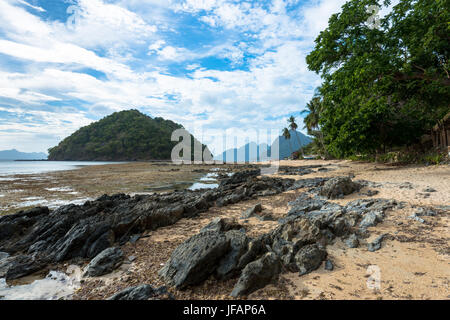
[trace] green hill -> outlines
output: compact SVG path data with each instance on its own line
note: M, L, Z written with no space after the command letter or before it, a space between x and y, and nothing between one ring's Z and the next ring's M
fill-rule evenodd
M158 117L152 118L143 114L136 110L128 110L114 113L102 119L87 126L81 128L70 136L66 138L55 147L48 149L49 153L48 160L67 161L124 161L147 160L169 160L171 157L171 152L173 148L178 142L171 142L171 134L175 130L183 127L175 122Z

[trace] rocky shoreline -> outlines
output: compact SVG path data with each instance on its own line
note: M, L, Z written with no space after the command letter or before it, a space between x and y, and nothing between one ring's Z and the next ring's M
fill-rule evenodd
M278 222L278 227L255 238L247 235L245 225L240 219L216 218L196 234L186 240L174 249L170 258L159 271L159 276L167 286L157 288L151 283L142 283L117 293L111 299L171 299L173 290L183 290L189 287L200 285L212 277L220 281L236 280L233 290L229 293L230 297L245 297L268 284L275 283L284 272L296 272L302 276L316 270L324 261L327 268L333 270L333 261L327 258L327 246L340 239L350 248L356 248L370 236L368 229L383 221L386 212L404 207L407 204L390 199L358 199L341 206L328 200L342 198L365 187L378 185L364 180L352 180L352 176L325 177L290 179L283 175L305 175L308 170L327 171L324 165L297 168L281 167L280 177L260 176L260 169L240 170L230 177L222 175L219 187L211 190L181 191L160 194L128 196L124 194L105 196L81 205L67 205L51 211L47 208L36 208L0 218L0 278L11 280L31 274L51 264L66 262L82 265L90 260L85 273L85 277L100 276L116 269L125 259L120 246L138 241L146 232L169 226L184 218L192 219L214 207L219 208L262 197L268 197L295 190L304 189L290 204L290 209ZM243 221L253 216L263 221L274 217L262 214L264 207L258 204L242 213ZM375 252L393 235L383 234L367 245L367 250ZM448 208L434 208L422 207L416 216L444 214Z

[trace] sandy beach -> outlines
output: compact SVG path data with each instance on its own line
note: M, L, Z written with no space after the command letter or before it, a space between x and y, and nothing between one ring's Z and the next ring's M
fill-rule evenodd
M416 207L450 206L450 169L448 165L434 166L393 166L345 161L315 161L281 161L282 166L302 166L318 164L325 166L329 171L317 171L303 176L283 176L284 178L301 179L317 177L353 176L353 180L364 180L373 182L376 187L364 188L339 200L329 200L343 205L355 199L367 199L366 189L376 190L379 194L369 197L391 199L405 203L404 208L388 211L383 222L369 229L371 236L365 241L369 242L381 234L389 234L381 249L375 252L368 251L365 242L359 248L349 249L339 239L327 247L329 258L334 264L334 271L325 270L324 264L317 270L303 276L293 273L283 273L276 284L267 286L251 294L248 299L449 299L450 265L450 232L449 225L450 213L448 209L441 215L423 217L424 223L409 218ZM157 274L175 248L217 217L240 218L243 211L258 203L262 204L264 211L276 218L283 218L289 209L288 202L293 200L305 190L299 189L272 196L263 197L219 208L215 207L195 218L183 219L172 225L149 232L135 243L128 243L121 247L126 256L134 256L135 260L123 264L120 269L106 276L86 279L74 296L75 299L104 299L125 288L145 283L157 286L165 284ZM212 277L201 285L182 290L169 289L176 299L232 299L229 295L237 281L237 277L226 281L218 281ZM249 236L254 237L271 231L279 224L275 221L263 221L252 217L242 222ZM374 273L378 273L380 282L375 288L369 284ZM67 264L58 266L64 270Z

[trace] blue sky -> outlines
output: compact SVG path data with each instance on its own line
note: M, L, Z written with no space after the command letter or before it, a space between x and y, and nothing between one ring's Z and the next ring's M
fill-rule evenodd
M286 124L286 118L292 114L298 116L299 128L304 127L299 114L320 84L320 78L306 68L305 57L310 51L319 32L325 28L332 13L338 12L345 0L277 0L255 1L215 0L26 0L0 0L0 150L14 148L24 151L45 151L76 130L115 111L135 108L151 116L160 116L180 123L194 133L203 130L203 135L259 128L281 130ZM220 153L222 147L212 144L213 153Z

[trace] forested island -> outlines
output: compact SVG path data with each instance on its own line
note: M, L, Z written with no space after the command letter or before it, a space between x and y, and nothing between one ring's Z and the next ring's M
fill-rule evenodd
M117 112L87 126L81 128L71 135L63 140L59 145L48 150L49 153L48 160L59 161L125 161L148 160L166 160L170 159L172 150L178 142L171 141L171 135L174 130L184 128L180 125L170 120L166 120L160 117L152 118L136 110L127 110L125 111Z

